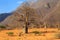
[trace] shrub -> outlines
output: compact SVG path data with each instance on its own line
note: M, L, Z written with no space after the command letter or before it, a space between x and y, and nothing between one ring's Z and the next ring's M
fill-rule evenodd
M36 35L41 35L43 33L36 31L31 32L34 33Z
M0 25L1 30L2 29L5 29L6 27L7 26Z
M55 38L60 39L60 33L56 33L58 34L55 34Z
M9 35L7 36L14 36L14 34L15 33L11 32L6 33Z

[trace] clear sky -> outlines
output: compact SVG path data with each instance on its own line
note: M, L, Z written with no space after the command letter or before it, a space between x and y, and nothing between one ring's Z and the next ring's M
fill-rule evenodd
M21 5L21 3L25 2L27 0L0 0L0 15L2 13L6 13L11 12L17 8L17 7Z

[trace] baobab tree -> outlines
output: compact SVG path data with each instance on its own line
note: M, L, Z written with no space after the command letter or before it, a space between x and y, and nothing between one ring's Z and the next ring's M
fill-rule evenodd
M28 27L30 23L32 23L31 19L32 21L33 19L31 18L34 18L34 23L35 21L35 17L39 16L36 14L36 10L33 8L29 6L31 5L27 2L26 2L22 5L22 9L21 7L20 10L24 15L23 15L25 19L24 20L25 24L24 25L24 33L28 33Z

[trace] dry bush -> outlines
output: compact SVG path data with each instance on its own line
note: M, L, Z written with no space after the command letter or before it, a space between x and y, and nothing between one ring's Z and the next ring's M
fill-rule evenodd
M55 34L55 38L60 39L60 33L56 33L58 34Z
M14 33L12 32L7 32L8 36L14 36Z
M34 33L36 35L41 35L43 33L38 31L34 31L30 33Z

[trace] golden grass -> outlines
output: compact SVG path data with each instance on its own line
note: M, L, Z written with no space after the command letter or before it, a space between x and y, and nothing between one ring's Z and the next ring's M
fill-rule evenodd
M48 29L42 28L34 28L27 30L30 32L28 34L24 34L20 32L24 32L23 31L23 29L19 29L9 30L4 30L0 31L0 40L60 40L60 39L53 38L55 37L53 36L57 33L60 32L60 31L57 30L59 29L55 28L46 28ZM42 32L42 34L40 35L34 35L34 33L30 33L34 31L35 31ZM13 32L15 36L8 36L6 33L9 32ZM20 33L21 33L21 35L20 37L19 34ZM46 31L48 32L45 32Z

